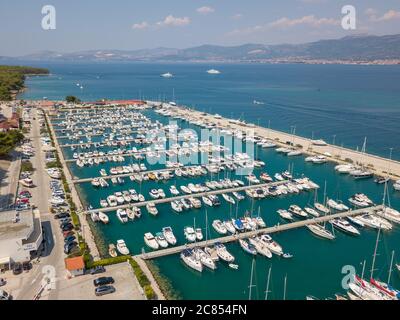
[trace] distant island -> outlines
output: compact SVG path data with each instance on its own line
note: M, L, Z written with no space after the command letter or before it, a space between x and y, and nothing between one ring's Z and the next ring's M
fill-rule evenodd
M62 53L51 51L45 51L19 57L2 57L2 59L45 61L127 61L160 62L205 62L222 63L227 62L268 63L296 63L319 64L400 64L400 34L379 36L367 35L354 35L338 39L324 40L302 44L283 44L279 45L247 44L236 46L205 45L184 49L162 48L135 50L93 50L68 53Z
M45 75L49 74L49 70L42 68L36 68L24 66L12 66L0 65L0 101L10 101L24 88L24 84L26 75Z

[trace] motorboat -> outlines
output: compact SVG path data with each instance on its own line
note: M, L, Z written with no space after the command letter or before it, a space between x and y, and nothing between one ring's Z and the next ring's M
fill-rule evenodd
M207 196L202 196L202 201L203 201L205 205L212 207L213 205L213 203L211 199Z
M161 248L167 248L168 246L168 242L165 238L163 234L163 232L157 232L155 238L157 242Z
M314 209L309 207L305 207L304 210L306 212L310 215L315 217L319 217L321 215Z
M223 192L222 196L228 203L235 204L235 200L230 196L224 193Z
M123 255L129 255L129 250L126 245L124 240L120 239L122 240L117 240L117 244L116 247L118 251L119 252Z
M314 203L314 205L315 209L316 209L320 212L324 214L325 214L325 215L330 213L330 210L324 205L320 203Z
M237 192L232 192L233 196L239 201L244 200L245 198L243 195Z
M148 203L146 206L147 211L152 215L155 216L158 214L158 211L154 203Z
M177 200L175 200L170 203L173 210L179 213L183 211L183 207L181 202Z
M225 235L227 232L227 230L224 224L224 223L221 222L221 220L214 220L212 224L213 227L216 232L222 235Z
M231 220L233 225L237 231L241 232L245 230L245 228L241 219L233 219Z
M331 240L335 239L335 236L323 226L319 224L310 224L305 226L314 234L322 238L329 239L327 240Z
M294 219L292 214L288 211L283 209L281 209L277 210L277 211L281 218L285 219L290 221Z
M235 227L231 221L229 220L223 222L224 226L228 232L230 232L232 234L236 233L236 231Z
M191 242L195 242L197 237L196 238L196 233L193 227L188 226L184 228L184 234L187 241Z
M177 186L175 186L174 185L170 187L170 191L172 195L176 196L180 194L179 190L175 187Z
M162 230L165 240L171 245L175 245L177 242L176 238L171 227L164 227Z
M110 244L109 247L108 251L110 256L113 258L115 258L117 256L117 252L116 247L114 244Z
M162 76L160 77L167 78L172 78L173 76L174 75L168 72L160 75Z
M342 218L337 218L329 221L333 226L339 230L351 235L360 235L360 232L346 220Z
M375 229L380 229L388 231L392 229L392 224L386 220L380 217L367 213L366 213L356 217L363 222L365 226Z
M279 256L283 254L283 251L282 246L272 239L272 237L267 234L262 234L259 239L263 242L266 247L273 253Z
M151 197L151 198L155 199L159 199L160 197L159 191L156 189L152 189L149 193L149 194Z
M127 210L122 209L118 209L116 214L118 219L119 219L121 223L127 223L129 219L127 214L126 211Z
M98 214L99 219L102 223L107 224L109 223L109 219L108 215L104 214L106 213L100 212Z
M291 205L288 210L291 213L301 218L305 218L309 215L298 206L296 205Z
M339 203L339 202L332 200L334 199L329 199L327 202L327 206L332 209L339 211L346 211L350 209L345 205L343 203Z
M90 215L93 222L97 222L100 221L98 214L96 212L92 212Z
M257 255L257 251L255 247L246 240L244 239L239 239L239 243L242 249L246 252L252 255Z
M249 238L249 242L252 246L253 245L257 252L258 253L268 258L270 258L272 257L272 253L271 252L263 242L257 237L251 237L253 238Z
M200 260L196 259L195 254L194 256L193 250L189 249L186 249L181 252L180 256L184 263L191 268L199 272L202 272L203 270L203 265Z
M129 208L126 208L125 210L127 215L129 219L129 220L133 220L135 219L135 215L133 211Z
M206 73L211 74L215 74L213 75L218 74L222 73L218 70L214 69L210 69L206 71L208 72Z
M235 259L233 255L226 249L225 245L219 242L217 242L214 247L216 250L217 254L220 259L225 261L229 263L233 262Z
M180 186L181 190L185 193L187 194L191 194L193 192L186 186Z
M203 239L203 234L201 228L196 228L195 230L196 240L198 241L202 241Z
M383 209L376 212L377 215L383 218L395 223L400 224L400 212L392 208L388 207L384 207Z
M148 232L144 234L144 241L147 246L154 250L160 249L159 248L159 244L155 238L152 233Z

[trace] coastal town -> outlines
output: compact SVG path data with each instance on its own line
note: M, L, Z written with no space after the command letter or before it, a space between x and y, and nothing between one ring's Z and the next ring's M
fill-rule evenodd
M267 174L265 170L266 163L257 156L258 150L270 150L289 158L302 158L313 167L331 163L338 175L346 174L356 180L374 180L369 182L384 186L386 194L398 190L400 175L400 162L326 143L323 139L314 140L258 126L244 121L198 111L170 102L131 100L106 100L90 102L76 102L39 100L35 101L14 100L2 104L2 131L21 130L25 135L2 165L0 229L1 298L28 299L168 299L166 286L151 264L151 260L170 255L178 255L188 268L200 272L205 268L216 270L218 264L227 263L232 270L239 268L234 255L225 247L229 242L238 243L244 252L252 256L259 255L270 259L274 256L290 260L293 256L272 238L274 234L305 227L316 237L333 240L336 236L325 226L327 222L339 231L356 236L365 228L390 230L400 223L400 213L387 202L378 203L362 193L353 194L346 203L326 197L326 185L323 199L303 208L295 204L279 210L280 223L267 225L260 213L253 212L254 203L306 193L315 193L322 187L303 174L299 176L292 170ZM135 250L122 239L106 245L97 230L99 224L109 227L116 224L144 224L142 214L152 218L185 211L199 210L203 207L218 208L221 203L219 196L232 207L247 197L252 204L246 213L227 220L222 218L209 222L214 234L210 239L207 222L204 229L186 225L183 240L173 225L162 228L162 232L143 234L144 244L135 242ZM395 289L387 290L378 280L368 283L369 290L361 289L367 282L358 275L346 295L335 295L338 300L378 299L389 300L398 297ZM206 129L211 133L206 141L195 136L193 131L184 131L175 121ZM102 197L92 196L89 201L83 195L80 185L97 190L116 189L114 193L96 192ZM221 143L221 136L233 138L246 144L234 150ZM90 176L76 177L81 170L91 172ZM193 178L193 183L175 184ZM197 163L198 155L208 155ZM175 181L169 187L161 182ZM148 196L142 184L149 185ZM255 153L250 157L249 144ZM198 184L202 176L209 177ZM223 171L225 179L218 179Z

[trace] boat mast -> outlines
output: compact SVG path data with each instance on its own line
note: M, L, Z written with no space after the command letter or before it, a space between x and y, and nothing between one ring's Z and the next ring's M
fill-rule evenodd
M379 228L376 242L374 251L372 264L370 273L370 277L371 279L373 278L373 274L375 270L374 268L375 268L376 257L377 253L379 238L381 230L381 228Z
M389 285L390 283L392 272L394 257L395 252L393 249L392 253L390 266L389 271L387 284Z
M363 266L362 270L361 279L364 279L365 269L366 264L366 260L363 261Z
M286 300L286 293L287 279L287 275L286 273L284 280L284 291L283 300Z
M272 266L270 266L268 273L267 284L265 294L265 300L268 300L268 295L270 291L269 290L270 279Z
M252 261L251 274L250 280L249 291L249 295L248 300L251 300L252 294L252 288L254 285L252 283L253 279L253 275L254 269L255 258L254 257Z

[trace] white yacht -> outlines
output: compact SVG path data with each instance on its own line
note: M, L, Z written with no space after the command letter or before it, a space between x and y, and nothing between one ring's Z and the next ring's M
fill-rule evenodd
M376 229L382 228L380 229L384 230L391 230L393 227L391 223L384 219L380 217L366 213L359 216L357 216L357 219L364 223L365 226Z
M299 217L304 218L308 217L308 214L299 207L300 206L295 205L291 205L288 210L290 213L294 214Z
M213 205L213 203L211 199L207 196L202 196L202 200L204 203L205 204L208 206L212 207Z
M260 236L260 241L262 241L271 252L279 256L283 254L283 250L282 247L267 234L264 234Z
M327 206L338 211L346 211L350 209L345 205L343 203L339 203L339 202L332 200L334 199L329 199L327 202Z
M207 70L207 73L210 74L218 74L222 73L218 70L214 69L211 69Z
M170 203L173 210L179 213L183 211L183 207L181 202L177 200L175 200Z
M225 261L229 263L233 262L235 259L233 255L227 250L224 244L218 242L214 246L217 252L217 254L220 259Z
M122 240L117 240L117 244L116 247L119 252L123 255L129 255L129 250L126 245L124 240L120 239Z
M281 209L277 210L277 211L281 218L291 221L292 220L294 220L293 215L289 212L288 211L283 209Z
M193 227L188 226L184 228L184 234L187 241L191 242L195 242L196 240L196 233Z
M101 212L99 212L98 215L99 219L102 223L107 224L109 223L109 218L105 213Z
M388 207L384 207L383 209L377 212L377 215L392 222L399 224L400 222L400 212L392 208Z
M149 232L144 234L144 241L148 247L155 250L159 249L159 244L155 238L154 237L152 233Z
M319 217L321 215L314 209L309 207L305 207L304 210L305 211L310 215L315 217Z
M203 236L202 229L200 228L196 228L195 231L196 239L197 241L201 241L203 240Z
M121 223L127 223L129 220L128 216L125 210L123 209L118 209L116 214L118 219L119 219Z
M179 190L176 188L177 187L173 185L170 187L170 191L172 195L176 196L180 194Z
M168 246L168 242L164 236L162 232L158 232L158 234L157 232L155 238L157 242L161 248L167 248Z
M175 245L177 242L176 238L171 227L164 227L162 230L165 240L171 245Z
M235 234L236 232L236 230L234 226L230 220L225 221L223 222L224 226L228 232L232 233L230 234Z
M222 235L225 235L227 232L227 230L225 226L221 221L221 220L217 220L219 219L213 221L212 225L216 232Z
M197 260L192 250L190 249L186 249L181 252L180 256L186 265L195 270L199 272L202 272L203 270L203 265L200 260Z
M161 77L166 78L172 78L173 76L174 75L169 72L166 73L162 74L161 73Z
M158 214L158 211L155 205L153 204L155 203L148 203L146 206L147 211L152 215L155 216Z
M331 240L335 239L335 236L323 226L319 224L310 224L305 226L314 234L320 237Z
M230 196L224 193L223 192L222 196L228 203L235 204L235 200Z
M258 253L268 258L270 258L272 257L272 253L271 252L265 244L257 237L248 238L251 245L253 245L257 252Z
M360 235L360 232L346 220L342 218L337 218L330 221L330 222L333 226L339 230L349 234L352 235Z

